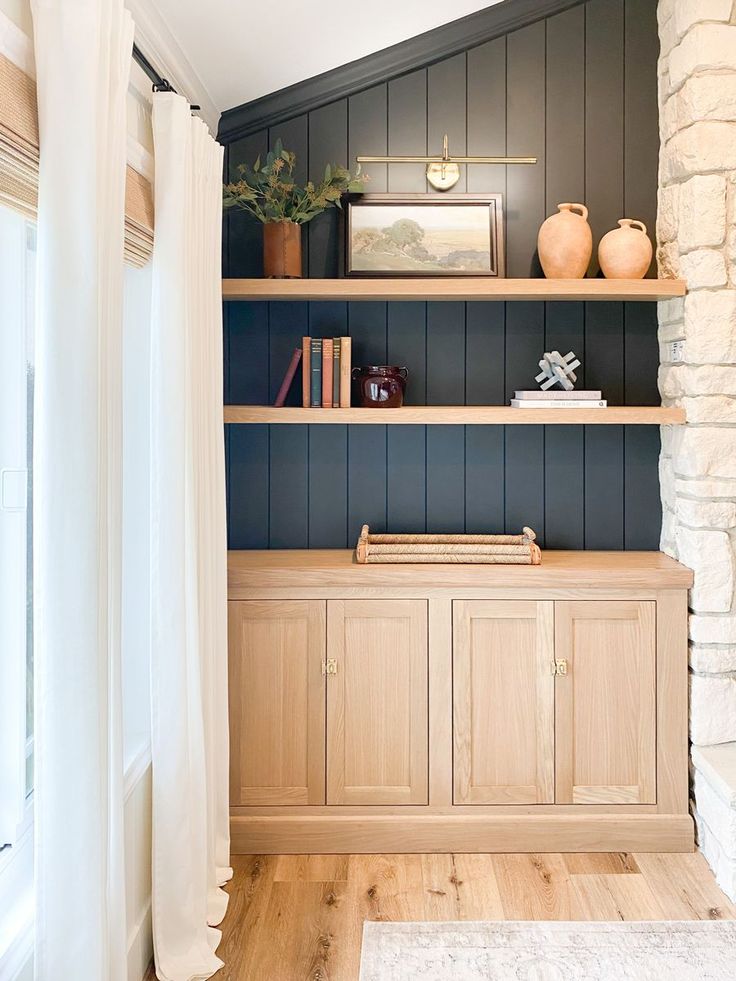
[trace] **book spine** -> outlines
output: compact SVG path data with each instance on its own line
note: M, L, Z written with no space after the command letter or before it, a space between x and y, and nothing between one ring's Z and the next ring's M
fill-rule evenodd
M520 400L562 401L573 400L581 400L600 401L602 398L602 392L598 390L543 391L533 390L517 390L514 394L514 398Z
M302 348L296 348L293 353L274 403L274 407L283 407L285 403L287 395L294 379L302 354Z
M517 408L552 408L569 409L573 408L590 409L607 408L607 400L592 401L588 400L531 400L511 399L511 406Z
M341 337L333 338L333 376L332 399L332 406L337 409L340 405L340 367L341 345Z
M315 408L321 407L322 401L322 338L311 338L311 345L310 395L310 407Z
M332 338L324 338L322 342L322 408L332 408L333 370L333 342Z
M340 407L350 407L351 401L351 370L352 366L351 349L351 337L341 337L341 344L340 371L340 394L339 403Z
M304 408L310 408L311 369L311 338L307 336L302 338L302 404Z

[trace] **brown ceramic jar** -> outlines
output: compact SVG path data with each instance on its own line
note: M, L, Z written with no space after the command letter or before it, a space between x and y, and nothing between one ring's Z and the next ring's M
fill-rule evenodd
M353 368L352 373L354 396L354 404L368 408L395 408L402 407L408 373L408 369L404 367L392 366L367 366Z

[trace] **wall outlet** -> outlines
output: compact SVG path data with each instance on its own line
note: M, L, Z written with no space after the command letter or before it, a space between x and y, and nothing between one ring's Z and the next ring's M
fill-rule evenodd
M677 340L670 343L669 348L669 362L682 362L684 355L684 340Z

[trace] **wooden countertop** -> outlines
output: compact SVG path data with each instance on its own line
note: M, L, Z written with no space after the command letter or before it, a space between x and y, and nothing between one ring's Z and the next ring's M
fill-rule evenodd
M250 588L335 587L469 588L596 588L605 587L658 589L691 587L693 580L692 571L663 553L655 551L542 551L542 564L538 566L437 564L357 564L353 550L305 550L238 550L228 552L228 593L239 597Z

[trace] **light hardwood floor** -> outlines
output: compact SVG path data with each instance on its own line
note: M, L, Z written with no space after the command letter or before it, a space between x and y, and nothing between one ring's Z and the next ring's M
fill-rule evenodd
M234 878L228 888L231 898L219 952L227 966L216 976L219 981L358 981L363 920L643 920L736 919L736 907L723 896L701 854L597 854L529 854L233 856Z

